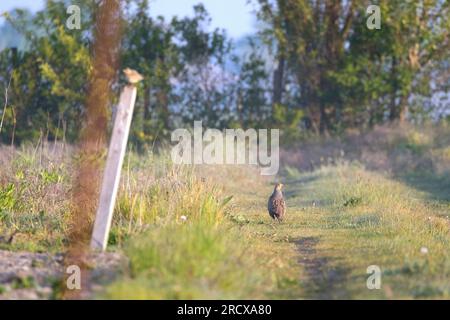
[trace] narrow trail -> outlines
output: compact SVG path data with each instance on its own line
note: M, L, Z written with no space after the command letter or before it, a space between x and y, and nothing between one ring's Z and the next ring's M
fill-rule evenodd
M327 227L334 219L339 219L339 214L333 211L329 198L318 192L324 189L321 184L322 180L313 174L292 179L284 179L286 187L283 193L287 206L287 218L280 224L272 222L265 207L265 199L273 187L271 183L260 189L256 193L248 191L239 199L240 210L251 223L252 232L262 236L261 241L268 251L273 252L274 260L280 260L285 265L289 265L282 275L288 274L289 285L282 289L281 295L289 299L344 299L351 298L349 287L351 278L345 262L339 256L343 253L339 250L341 237L328 236L336 231ZM364 280L357 280L365 285ZM363 274L366 269L362 269Z
M288 181L289 189L284 193L290 214L289 225L285 227L287 233L295 245L296 260L301 270L301 275L299 281L301 295L299 299L316 299L327 300L352 298L347 288L350 270L340 263L340 258L331 251L323 248L338 248L337 238L327 236L332 230L326 228L328 222L336 214L330 210L329 200L317 194L317 190L321 190L320 182L314 175Z
M299 263L305 271L307 278L302 280L301 283L307 296L303 298L310 299L322 299L326 300L335 299L347 299L349 296L345 289L344 285L347 280L347 270L342 268L330 269L329 264L329 257L320 255L316 247L320 240L318 237L304 237L297 240L296 244L299 255Z

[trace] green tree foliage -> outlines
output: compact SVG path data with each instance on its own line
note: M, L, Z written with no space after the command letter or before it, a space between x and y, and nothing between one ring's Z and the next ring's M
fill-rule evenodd
M271 111L270 98L268 95L270 88L267 84L267 80L269 75L266 69L265 62L258 54L256 45L250 38L250 44L251 50L249 56L244 59L241 63L241 68L239 74L237 100L237 114L239 123L239 127L249 127L256 128L260 126L265 128L269 125L271 118Z
M176 106L180 116L180 120L184 122L191 122L195 120L203 120L208 127L226 127L232 118L232 107L234 103L234 88L235 84L234 75L226 70L226 62L231 56L231 44L223 30L216 29L210 33L206 31L209 25L210 18L202 5L198 5L193 7L195 14L194 19L186 18L172 21L181 37L177 40L181 42L180 48L181 56L180 62L184 67L177 80Z
M450 14L448 1L390 1L380 3L382 14L382 29L374 32L365 26L366 18L361 8L355 22L354 31L350 39L349 51L343 67L345 72L333 75L343 87L343 93L347 109L346 115L348 119L360 119L355 123L350 122L346 125L366 124L370 126L384 122L386 118L392 121L404 121L408 112L415 112L408 107L415 105L418 101L422 106L426 103L423 98L429 99L437 92L448 91L448 69L443 68L443 63L448 62L450 46L448 35L450 28Z
M64 133L70 141L77 137L80 126L80 121L83 111L84 97L90 70L90 58L88 44L90 40L91 30L70 30L65 27L66 11L66 3L47 0L46 8L32 17L22 10L16 10L8 19L11 24L27 38L27 50L23 51L9 50L2 51L0 76L4 85L9 82L7 78L11 77L11 84L8 92L9 108L13 110L16 124L16 141L20 143L24 139L34 139L40 135L44 138L62 137ZM86 8L84 25L92 26L92 20L93 6L91 1L84 0L75 3ZM8 142L12 140L13 131L6 130L2 135L3 142Z
M136 106L133 129L133 140L140 145L151 143L158 134L166 134L165 130L169 130L168 126L169 116L169 98L171 86L169 81L172 74L179 68L177 48L173 42L174 33L171 27L166 23L162 17L155 20L148 15L149 6L147 0L140 1L127 1L126 19L127 23L124 34L127 35L123 38L122 65L138 70L145 77L141 85ZM133 10L133 4L138 7Z
M264 32L264 36L275 40L277 51L276 58L279 64L284 66L284 74L295 73L297 90L300 94L300 106L306 113L305 122L316 132L326 133L350 127L365 127L386 121L404 121L409 107L418 96L430 97L436 91L444 90L443 81L438 85L437 74L441 74L443 79L449 80L448 67L444 76L441 65L449 60L449 2L437 0L409 1L383 1L372 3L363 1L257 0L260 6L259 17L268 23L269 27ZM367 18L366 9L370 4L378 4L381 9L381 29L369 30L366 25ZM280 99L281 93L275 82L274 93ZM280 76L279 83L284 80Z

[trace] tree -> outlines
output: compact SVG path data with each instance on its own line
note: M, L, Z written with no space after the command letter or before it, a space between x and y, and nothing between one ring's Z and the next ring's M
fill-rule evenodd
M87 83L91 69L90 65L89 44L91 40L94 9L93 2L86 0L76 2L84 8L83 15L83 30L69 30L65 27L66 9L66 3L47 0L45 9L37 13L32 17L26 12L22 10L16 10L8 16L8 22L18 30L27 39L26 50L17 52L14 63L8 50L4 51L1 57L3 67L0 71L0 77L6 80L11 73L12 77L9 99L14 110L18 129L16 142L24 139L36 137L40 132L44 132L47 138L61 135L63 123L66 128L65 132L69 140L73 141L78 135L80 125L79 120L83 113L83 106ZM4 140L10 138L4 135Z
M278 73L284 72L286 58L289 67L296 76L298 88L301 92L300 99L300 105L306 111L309 122L313 130L325 134L335 127L335 123L339 121L342 102L338 93L338 86L331 74L338 70L344 57L345 50L344 45L348 40L355 13L354 9L357 1L331 1L281 0L273 1L265 0L259 0L260 8L259 14L260 18L268 22L270 26L272 35L278 44ZM275 101L279 99L280 80L275 77L274 88Z
M405 121L409 106L415 98L430 97L437 91L447 90L444 86L445 81L433 81L439 73L443 76L442 67L449 58L449 2L437 0L379 2L382 24L381 29L371 30L367 28L366 6L373 3L363 1L258 0L260 7L258 16L271 26L263 33L276 41L278 67L274 75L273 102L280 100L283 77L292 71L296 76L297 89L300 94L301 107L307 112L306 120L311 123L312 130L325 134L331 130L336 131L349 127L364 127L384 122L387 118L391 121Z

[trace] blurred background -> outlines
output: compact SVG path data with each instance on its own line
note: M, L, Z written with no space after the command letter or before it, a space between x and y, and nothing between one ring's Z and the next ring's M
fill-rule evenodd
M286 144L316 136L333 136L354 130L366 130L378 125L405 122L419 124L449 120L450 101L448 93L450 82L449 1L372 1L234 0L230 1L126 0L123 4L123 31L121 51L121 66L135 68L144 75L145 81L140 85L130 141L141 149L167 138L173 128L191 126L194 120L203 120L206 127L282 128L281 143ZM9 86L7 107L0 110L2 118L1 143L16 144L43 136L72 142L77 139L84 108L88 79L91 72L93 32L96 10L95 1L23 1L2 1L0 8L2 15L0 30L0 89L2 93ZM81 30L69 30L65 24L69 15L65 10L72 3L81 8ZM368 30L366 9L371 4L378 4L381 10L381 29ZM118 69L116 89L122 78Z

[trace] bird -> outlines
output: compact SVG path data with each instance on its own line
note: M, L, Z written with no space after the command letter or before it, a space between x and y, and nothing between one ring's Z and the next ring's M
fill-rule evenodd
M135 70L128 68L127 68L123 70L124 73L127 78L128 82L132 84L135 84L139 82L145 78L140 74L140 73Z
M268 201L268 208L269 214L271 218L280 222L284 219L286 212L286 206L281 189L282 189L283 185L282 183L276 183L275 186L274 190Z

